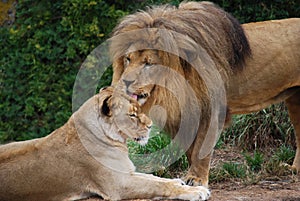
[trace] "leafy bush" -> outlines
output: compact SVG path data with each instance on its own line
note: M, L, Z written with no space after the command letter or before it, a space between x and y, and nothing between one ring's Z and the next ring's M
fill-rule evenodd
M262 1L250 0L215 0L217 1L212 1L217 3L227 11L233 14L237 18L238 18L241 23L260 21L275 19L279 19L291 17L299 17L300 5L294 0L279 0L271 1L266 0Z
M27 0L25 1L19 1L17 8L17 16L16 23L11 27L1 27L0 32L0 61L1 65L0 76L1 99L0 108L1 117L0 124L1 129L0 134L0 142L15 140L25 140L43 136L60 126L68 119L71 114L71 102L73 85L79 68L87 55L108 36L118 19L126 14L126 12L115 9L114 5L110 5L104 1L78 0L52 1L37 1ZM110 85L110 78L107 80L103 80L100 85Z

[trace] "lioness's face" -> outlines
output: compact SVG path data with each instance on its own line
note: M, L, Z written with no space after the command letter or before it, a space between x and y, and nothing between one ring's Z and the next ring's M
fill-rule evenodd
M102 107L102 113L108 117L110 124L116 125L117 134L121 136L126 139L129 138L134 140L140 144L145 145L148 141L150 131L152 124L151 119L141 112L140 104L134 99L127 95L120 92L114 92L105 102Z
M155 87L156 79L159 79L159 70L158 66L163 65L159 56L159 51L155 50L141 50L126 54L123 58L123 62L124 70L120 82L123 86L123 90L130 96L136 100L142 105L145 103L150 96L152 91Z

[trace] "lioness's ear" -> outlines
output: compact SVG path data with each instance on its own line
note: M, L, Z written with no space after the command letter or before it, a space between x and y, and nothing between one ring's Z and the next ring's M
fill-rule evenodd
M107 97L103 102L101 108L101 114L109 117L112 116L111 109L110 110L111 105L110 104L110 100L111 96L109 97Z
M110 94L108 93L112 94L114 90L114 87L110 86L104 86L106 87L102 87L99 91L99 93L105 94L103 93Z

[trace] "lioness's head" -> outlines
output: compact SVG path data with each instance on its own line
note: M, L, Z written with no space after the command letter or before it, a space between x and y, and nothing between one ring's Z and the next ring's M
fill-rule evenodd
M104 131L106 136L113 139L118 141L125 142L127 138L132 139L144 146L147 142L149 137L149 133L152 125L152 121L146 115L142 113L139 103L134 99L127 95L117 90L112 87L108 87L100 90L99 96L100 104L99 112L105 123Z

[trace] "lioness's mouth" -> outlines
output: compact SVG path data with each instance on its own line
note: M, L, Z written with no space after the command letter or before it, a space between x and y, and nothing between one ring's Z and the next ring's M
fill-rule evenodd
M148 137L136 137L138 138L133 138L135 142L139 143L141 145L146 145L148 141Z

